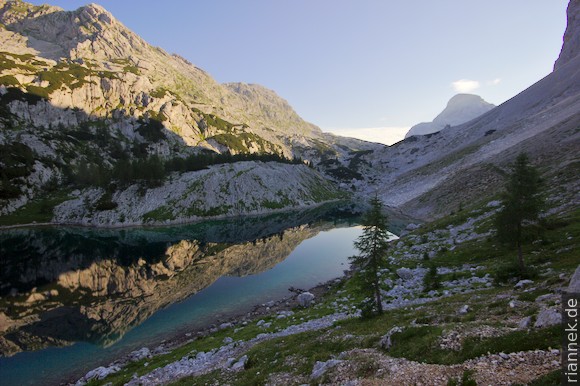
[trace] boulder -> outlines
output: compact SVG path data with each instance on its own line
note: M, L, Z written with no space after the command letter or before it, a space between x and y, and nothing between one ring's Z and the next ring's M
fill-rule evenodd
M147 347L143 347L143 348L134 351L130 353L128 357L130 362L136 362L143 359L147 358L151 358L151 356L152 356L150 351Z
M408 280L412 278L413 276L413 272L411 269L407 268L401 268L396 271L396 272L399 277L404 280Z
M458 310L458 314L463 315L468 313L470 309L469 305L464 305Z
M386 350L389 350L392 346L393 345L392 336L393 334L402 332L403 328L397 326L392 328L381 338L379 345L380 343L380 347Z
M575 271L571 279L568 287L567 290L568 293L580 293L580 264Z
M248 357L247 355L243 355L238 361L234 363L231 367L232 370L235 371L243 370L248 359Z
M520 280L513 288L520 289L524 287L530 285L528 284L533 284L533 281L531 280L526 279L524 280Z
M523 329L527 329L530 327L532 319L531 316L527 316L520 321L518 325L518 328Z
M535 328L541 328L559 324L562 323L562 315L558 310L554 309L545 309L538 314L536 321L534 325Z
M81 380L82 381L87 382L94 379L99 380L103 379L111 374L115 373L121 370L120 367L116 366L106 367L101 366L88 372Z
M342 360L332 359L325 362L317 361L314 366L310 378L312 379L310 380L315 380L321 377L325 374L327 370L343 362Z
M420 226L420 225L412 223L411 223L406 226L405 230L409 231L413 231L421 227Z
M302 307L306 307L304 308L310 307L315 297L312 293L308 292L304 292L300 294L299 294L297 298L298 304Z

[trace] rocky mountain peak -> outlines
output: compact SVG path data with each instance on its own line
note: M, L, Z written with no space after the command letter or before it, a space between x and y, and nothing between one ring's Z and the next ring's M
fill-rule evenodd
M36 6L19 0L15 1L1 0L0 5L0 22L5 26L7 30L25 36L28 40L27 45L34 50L41 57L58 60L62 58L71 59L124 59L130 54L142 51L145 45L144 41L124 26L102 7L96 4L91 4L81 7L74 11L66 11L60 8L46 5Z
M554 70L556 70L564 65L577 56L580 52L580 0L571 0L568 5L567 12L567 27L563 37L563 45L559 57L554 65Z
M481 115L495 107L495 105L489 103L479 96L471 94L457 94L449 100L445 109L431 122L418 124L412 127L406 135L406 138L415 135L424 135L440 131L447 126L455 126L469 121Z

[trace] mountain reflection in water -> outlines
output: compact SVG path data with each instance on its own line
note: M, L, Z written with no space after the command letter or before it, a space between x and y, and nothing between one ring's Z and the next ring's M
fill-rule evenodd
M335 228L335 222L354 221L354 216L334 206L311 211L162 228L106 229L68 228L62 227L14 229L0 232L1 279L0 320L0 355L10 356L22 351L36 350L52 346L67 346L79 340L107 347L117 341L128 331L144 322L159 310L184 299L211 285L220 277L253 275L271 268L288 257L299 244L322 231Z

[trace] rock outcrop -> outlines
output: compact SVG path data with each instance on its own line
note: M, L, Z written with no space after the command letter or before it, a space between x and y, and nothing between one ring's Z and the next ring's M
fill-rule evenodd
M563 39L563 45L559 56L554 65L554 70L557 70L575 58L580 52L580 2L577 0L571 0L568 5L567 14L567 27Z

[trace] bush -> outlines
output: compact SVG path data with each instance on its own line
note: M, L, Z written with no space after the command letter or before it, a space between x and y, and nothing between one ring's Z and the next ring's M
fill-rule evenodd
M528 279L532 280L537 278L539 274L536 268L531 266L527 266L522 270L517 261L511 261L511 262L500 265L492 272L492 277L495 283L498 284L506 283L512 280L517 280Z

